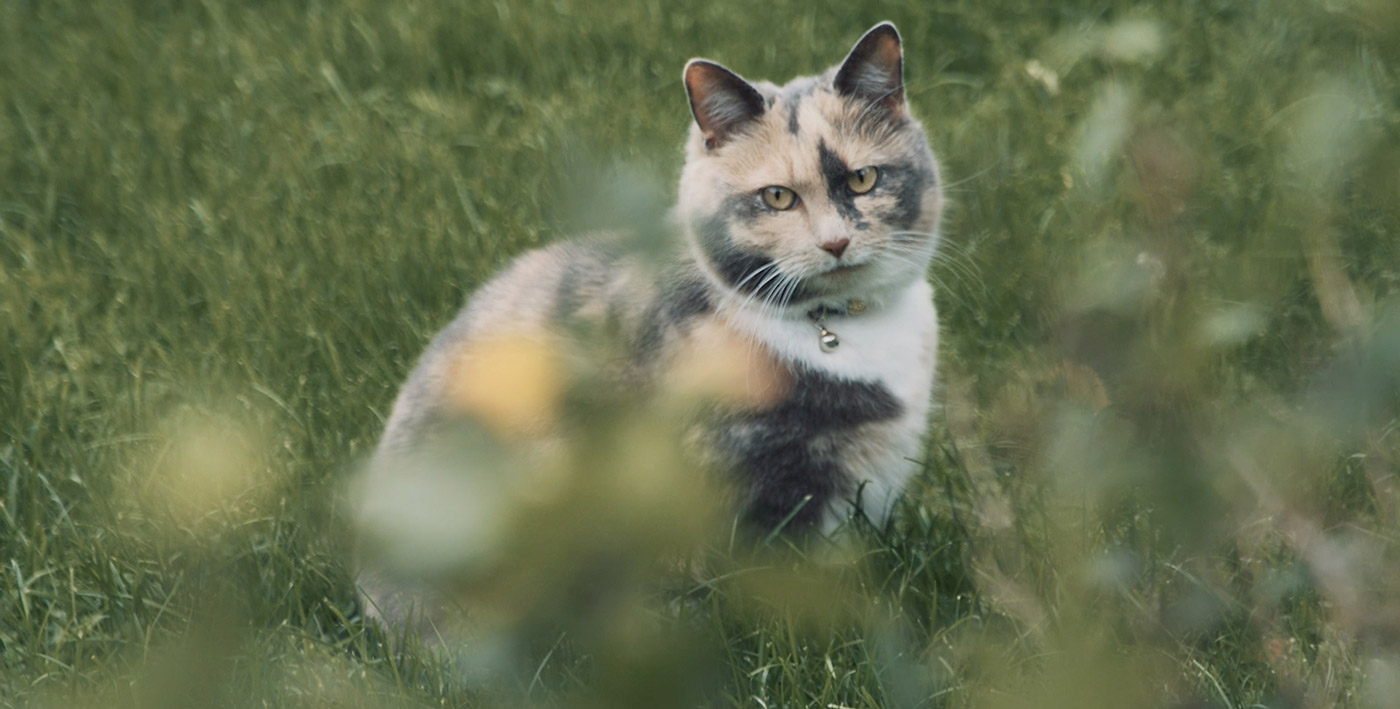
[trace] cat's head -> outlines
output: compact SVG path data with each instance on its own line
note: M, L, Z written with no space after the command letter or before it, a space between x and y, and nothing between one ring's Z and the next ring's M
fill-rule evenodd
M841 64L818 76L798 78L781 87L765 82L750 83L717 63L696 59L685 65L684 79L694 120L679 188L678 210L694 256L711 279L721 287L753 301L800 308L850 298L878 299L923 277L934 249L943 200L937 166L922 128L910 114L903 94L901 38L892 24L882 23L865 33Z

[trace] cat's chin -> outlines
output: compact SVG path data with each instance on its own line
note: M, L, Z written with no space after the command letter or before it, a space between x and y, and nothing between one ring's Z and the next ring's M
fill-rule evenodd
M824 296L858 296L864 293L890 291L898 290L914 281L918 274L899 268L892 268L886 263L882 263L878 259L857 264L840 265L808 279L811 290L818 291Z
M828 271L822 274L822 277L832 279L841 280L856 277L860 274L869 270L870 264L864 263L859 264L851 264L839 265Z

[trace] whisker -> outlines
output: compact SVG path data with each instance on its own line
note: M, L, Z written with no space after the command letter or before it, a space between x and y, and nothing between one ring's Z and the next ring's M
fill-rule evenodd
M744 309L759 301L762 291L762 285L772 278L772 273L759 286L755 288L750 292L737 291L741 297L738 306L740 309ZM771 269L773 270L773 274L779 273L776 262L771 262L760 269L756 269L755 274ZM747 278L740 283L747 282Z
M761 318L778 318L779 302L785 297L784 293L793 290L792 281L796 278L785 272L783 267L796 260L798 256L789 256L776 259L755 270L739 282L740 286L761 275L761 280L747 293L740 291L742 297L739 303L739 308L755 308Z
M937 289L955 293L955 289L949 287L948 283L935 272L929 272L928 267L930 262L925 258L926 254L917 254L919 261L895 249L892 249L886 252L885 257L907 264L915 269L924 271L926 276L931 279ZM953 271L952 274L960 285L966 290L972 290L972 284L964 274L958 271Z
M776 318L776 313L775 302L781 290L785 285L789 277L785 272L778 282L764 297L760 307L760 318L765 319Z
M959 259L965 262L964 265L980 274L980 269L976 265L976 257L974 252L970 247L953 241L937 238L934 234L926 232L904 231L890 232L892 237L897 239L896 243L903 245L909 245L909 240L898 238L904 236L922 236L934 242L932 252L935 260L948 262Z
M996 162L990 164L986 167L973 174L956 181L950 183L946 183L941 187L945 192L977 179L989 173L998 166Z
M783 294L780 310L785 310L789 307L791 299L800 285L802 279L798 277L791 278L788 286L785 290Z
M954 242L943 242L933 251L932 260L936 265L946 267L952 270L960 271L968 278L975 281L985 289L985 282L978 258L972 250Z
M744 284L758 275L769 269L776 268L777 264L776 262L769 262L746 275L742 280L735 284L734 289L737 291L741 291ZM760 285L755 290L762 287Z
M765 279L754 288L754 292L757 293L762 292L765 287L776 278L780 280L777 282L781 285L782 279L785 275L780 269L776 269L770 274Z
M889 245L886 252L891 258L895 258L914 267L920 267L926 269L931 263L935 272L929 274L940 286L946 288L948 284L936 272L944 271L953 277L964 292L981 292L984 296L987 291L985 281L979 268L966 252L956 253L955 258L935 247L918 245L906 242L896 242Z

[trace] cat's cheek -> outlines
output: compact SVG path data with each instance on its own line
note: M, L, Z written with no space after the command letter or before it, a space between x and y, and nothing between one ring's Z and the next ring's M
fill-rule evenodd
M930 216L935 216L940 207L938 196L937 177L931 169L920 166L887 171L882 177L882 184L877 188L872 207L881 221L894 229L905 230L913 229Z

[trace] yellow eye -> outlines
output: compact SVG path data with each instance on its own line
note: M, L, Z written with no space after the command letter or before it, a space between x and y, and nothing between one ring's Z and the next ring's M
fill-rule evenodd
M850 173L847 180L848 187L854 194L864 194L870 191L876 184L878 177L878 173L875 167L871 166L858 169Z
M790 209L797 204L797 196L793 191L787 188L779 186L770 186L762 189L761 193L765 203L772 209L781 211Z

